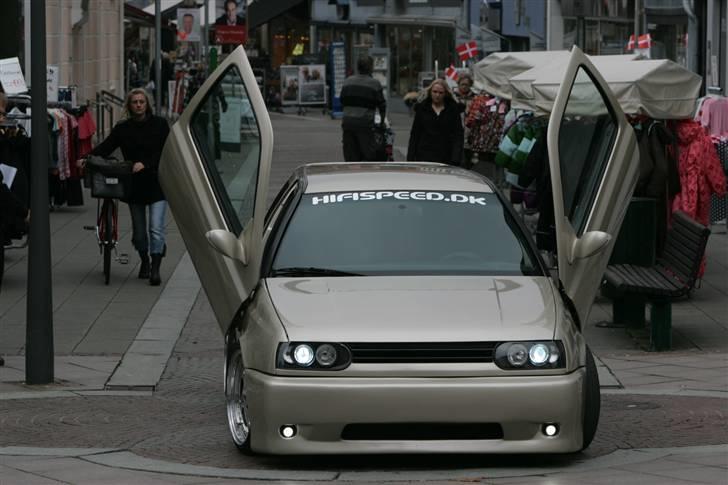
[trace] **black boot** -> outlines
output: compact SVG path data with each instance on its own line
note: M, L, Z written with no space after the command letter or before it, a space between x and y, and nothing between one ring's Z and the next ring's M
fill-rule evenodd
M149 257L147 252L140 252L139 253L141 260L138 277L140 279L148 279L150 276L150 264Z
M161 284L160 269L161 262L162 258L162 254L151 254L151 270L149 278L151 286L157 286Z

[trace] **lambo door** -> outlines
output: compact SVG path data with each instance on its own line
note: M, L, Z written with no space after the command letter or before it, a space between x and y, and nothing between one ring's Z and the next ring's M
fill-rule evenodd
M221 328L225 332L243 302L255 287L259 279L261 244L273 143L273 131L264 102L243 48L239 47L224 60L198 91L173 127L163 152L160 167L160 181L181 234Z
M602 77L580 49L574 47L550 117L547 136L551 179L553 192L559 278L566 294L572 301L582 325L586 324L590 308L600 284L637 180L639 156L634 133L615 97Z

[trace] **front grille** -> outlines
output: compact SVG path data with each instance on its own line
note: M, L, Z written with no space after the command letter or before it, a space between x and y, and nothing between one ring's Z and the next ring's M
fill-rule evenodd
M497 342L436 342L430 343L424 342L414 343L350 343L346 344L352 352L352 363L488 363L493 362L493 357Z
M360 423L346 425L342 431L341 438L345 440L357 441L405 441L409 440L420 441L447 440L494 440L503 438L503 431L501 425L497 423Z

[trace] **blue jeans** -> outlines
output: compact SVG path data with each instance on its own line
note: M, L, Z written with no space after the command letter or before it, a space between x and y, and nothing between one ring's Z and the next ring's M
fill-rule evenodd
M153 254L163 254L165 251L165 216L167 204L165 199L149 204L129 204L132 221L132 244L138 252L143 252ZM147 234L146 208L149 207L149 224L148 228L149 238Z

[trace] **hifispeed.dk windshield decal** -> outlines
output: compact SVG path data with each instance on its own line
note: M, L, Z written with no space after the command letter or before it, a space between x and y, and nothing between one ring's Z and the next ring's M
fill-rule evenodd
M346 192L311 196L311 202L313 206L317 205L338 203L352 201L360 202L390 199L399 200L406 200L429 201L449 203L469 204L486 206L486 198L481 194L476 195L448 192L420 191L363 191L361 192Z

